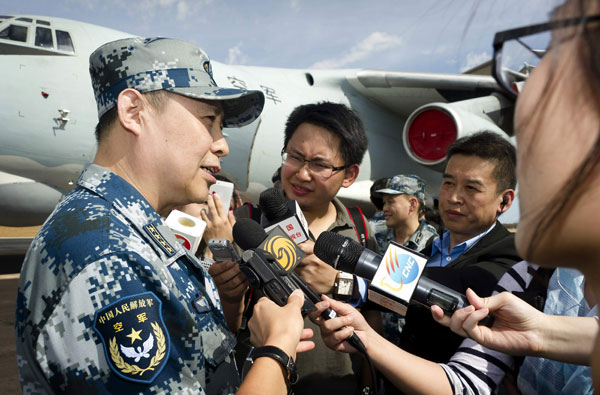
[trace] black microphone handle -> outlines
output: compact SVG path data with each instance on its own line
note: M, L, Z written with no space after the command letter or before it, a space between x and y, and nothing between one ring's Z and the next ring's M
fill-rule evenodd
M305 282L301 279L297 273L293 272L289 275L293 280L311 301L316 304L322 301L319 295ZM352 335L345 339L359 351L366 354L366 348L358 336L353 332ZM324 320L328 320L337 317L337 313L333 309L329 308L327 310L323 311L320 315Z
M438 306L450 317L456 310L470 305L466 296L450 288L436 282L424 276L421 276L413 293L411 301L421 304L428 307L434 305ZM489 327L493 325L494 320L492 316L488 315L477 324Z

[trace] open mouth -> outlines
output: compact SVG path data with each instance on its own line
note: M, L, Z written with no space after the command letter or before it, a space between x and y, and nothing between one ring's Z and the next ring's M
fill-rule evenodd
M201 169L205 171L214 176L216 174L221 170L217 167L209 167L201 166Z

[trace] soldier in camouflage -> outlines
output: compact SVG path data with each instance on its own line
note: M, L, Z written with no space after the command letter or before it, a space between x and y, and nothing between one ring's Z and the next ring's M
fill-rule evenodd
M436 229L423 219L419 219L421 210L425 199L425 182L421 177L414 175L397 175L386 180L385 184L374 192L382 195L383 205L383 211L388 228L376 231L375 236L381 251L384 252L392 241L396 242L420 253L438 235ZM399 344L401 331L405 322L404 317L392 312L383 312L381 316L384 337L395 344Z
M385 184L374 192L382 195L383 203L383 211L387 227L385 230L376 231L375 235L381 252L385 251L392 240L417 252L422 251L432 239L438 236L436 229L420 217L425 198L425 182L421 177L414 175L397 175L388 179Z
M90 69L100 120L97 130L98 150L94 163L85 168L74 190L65 197L39 231L26 256L19 283L16 318L16 342L19 371L23 393L234 393L241 383L232 353L236 338L227 329L224 312L215 284L196 259L184 250L161 219L176 205L206 201L209 185L215 182L213 175L219 168L219 158L229 153L221 131L222 126L236 127L252 122L260 115L265 101L261 92L219 88L214 82L209 59L201 49L180 40L131 38L112 42L99 47L90 57ZM301 332L300 297L296 314L277 314L291 319L290 324ZM282 348L289 354L295 354L294 334ZM261 323L276 321L267 315ZM282 371L275 362L274 373ZM146 96L158 90L162 95Z

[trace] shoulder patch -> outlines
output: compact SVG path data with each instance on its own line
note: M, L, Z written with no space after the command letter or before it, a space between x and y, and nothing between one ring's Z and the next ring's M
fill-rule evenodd
M147 233L163 251L169 258L173 256L176 252L175 248L171 246L159 231L154 224L149 224L145 226L144 225L144 229Z
M162 303L152 291L134 295L122 298L102 308L95 313L93 328L102 340L107 360L110 367L119 376L130 381L147 384L152 383L166 365L170 351L170 342L168 333L162 317L161 308Z

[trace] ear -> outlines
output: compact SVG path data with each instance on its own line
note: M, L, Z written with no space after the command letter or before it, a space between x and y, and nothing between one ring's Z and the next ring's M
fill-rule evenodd
M501 194L500 197L501 198L499 204L497 211L497 215L499 215L507 211L511 206L514 201L515 195L515 191L511 189L508 189Z
M351 186L355 181L358 176L359 172L359 164L355 164L345 169L344 179L342 185L342 187L346 188Z
M411 212L415 212L418 211L419 205L418 199L416 197L412 196L408 196L409 199L410 209Z
M117 106L119 122L125 130L137 136L141 135L141 126L140 113L145 107L145 103L140 92L134 89L124 89L118 96Z

